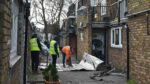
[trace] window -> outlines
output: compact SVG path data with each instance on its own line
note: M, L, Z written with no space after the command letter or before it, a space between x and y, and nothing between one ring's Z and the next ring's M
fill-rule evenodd
M126 15L127 10L127 6L126 3L127 5L126 0L122 0L120 3L120 19L122 20L126 18L127 18Z
M96 6L98 2L98 0L91 0L91 6Z
M122 27L118 27L116 28L112 28L111 31L111 47L123 48L122 47L122 34L121 33Z
M96 16L97 12L96 7L92 7L92 21L96 21Z
M17 45L18 41L17 43L18 39L17 40L18 36L18 21L19 7L17 2L15 1L17 0L13 0L12 5L12 22L11 35L11 41L10 54L10 67L12 67L17 61L17 60L21 57L17 56Z
M86 8L87 7L83 6L78 10L77 14L78 12L78 16L83 16L87 15Z
M106 0L102 0L101 3L101 7L102 5L101 10L101 15L105 15L106 13L106 9L107 3L106 5Z
M86 6L86 2L87 4L86 0L79 0L78 5L78 9L83 6Z

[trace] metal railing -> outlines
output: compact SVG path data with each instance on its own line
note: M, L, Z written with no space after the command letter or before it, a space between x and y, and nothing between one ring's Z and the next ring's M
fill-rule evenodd
M105 6L100 3L96 6L98 7L92 8L92 21L96 22L100 22L104 21L109 18L109 20L113 20L117 17L119 17L119 2L117 2L119 1L115 2L110 5L105 5Z

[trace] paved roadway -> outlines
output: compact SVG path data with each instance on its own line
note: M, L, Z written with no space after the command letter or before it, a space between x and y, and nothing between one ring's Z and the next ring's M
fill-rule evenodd
M95 72L96 74L96 71L65 71L66 70L63 68L62 66L61 61L62 58L61 57L57 60L59 61L57 62L61 64L57 64L59 67L59 69L58 69L59 71L58 73L60 78L61 84L126 84L126 79L125 75L120 74L118 75L110 75L99 78L101 77L97 77L98 80L97 80L94 80L90 78L91 75L92 77ZM72 59L73 63L73 65L77 65L75 64L77 63L75 59ZM60 69L60 68L61 66L62 68L61 69L63 69L64 71L59 70ZM103 80L99 81L97 81L100 80L101 79Z
M96 79L103 79L100 81L91 79L90 76L91 76L97 71L69 71L69 68L72 69L69 67L63 68L61 61L62 60L61 56L57 61L58 65L57 63L58 71L60 72L58 72L61 83L62 84L126 84L126 77L123 75L110 75L102 77L101 78L97 77ZM29 73L28 80L30 83L28 84L45 84L42 82L44 82L41 72L39 74L35 74ZM75 59L72 59L73 63L73 65L77 65L77 63ZM35 82L36 83L31 83L31 82ZM41 82L42 83L37 83L37 82Z

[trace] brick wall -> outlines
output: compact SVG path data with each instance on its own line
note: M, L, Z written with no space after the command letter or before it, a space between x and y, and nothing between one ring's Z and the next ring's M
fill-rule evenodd
M69 44L68 33L69 32L65 32L64 36L63 34L62 42L62 46L68 45ZM65 31L67 31L69 22L68 23L68 19L66 19L64 20L63 29Z
M108 35L107 41L108 45L108 50L107 48L108 56L108 60L111 65L119 70L124 71L126 71L127 57L127 45L126 32L126 28L125 30L124 26L125 25L121 26L122 28L122 32L121 30L122 36L122 48L119 48L111 47L111 30L109 29L107 33ZM110 17L110 21L111 19L112 21L116 18L118 17L116 16L117 10L117 4L116 4L112 6L107 8L107 12ZM110 5L112 5L114 3L118 1L119 0L107 0L107 4Z
M79 61L81 59L84 53L84 52L89 53L90 53L91 48L90 45L91 45L90 42L91 38L90 37L91 32L90 32L88 27L87 26L84 30L80 32L78 32L77 37L77 54ZM80 33L82 32L83 34L83 40L81 40L81 37Z
M146 19L145 15L137 17L136 17L129 20L130 36L130 62L131 72L130 76L131 74L131 79L137 80L138 84L148 84L150 82L149 78L150 79L149 69L150 63L150 55L149 51L150 53L150 47L149 49L150 44L149 39L150 41L150 36L147 35L147 31L146 22L145 17Z
M9 76L8 78L8 74L9 68L8 70L9 64L8 66L9 60L8 62L9 57L8 59L9 54L9 50L10 44L9 46L10 34L11 21L10 17L11 19L10 10L10 5L9 5L10 3L6 0L1 0L0 3L0 84L8 84Z
M133 13L137 12L148 9L150 8L150 0L128 0L128 11L129 13Z
M83 23L83 27L87 27L86 26L88 22L88 19L86 14L82 16L78 16L77 19L77 28L81 28L80 23L82 22Z
M23 59L21 58L14 66L10 68L9 64L10 48L11 44L10 46L11 33L12 23L11 8L11 4L10 0L0 0L0 84L22 84L23 76L22 77L23 71ZM23 54L23 47L25 46L19 46L22 45L24 41L23 40L24 36L23 38L24 27L20 27L22 28L18 31L20 31L20 35L21 33L22 35L18 37L23 39L19 39L23 41L21 42L20 40L20 45L18 45L20 50L21 50L19 55L22 56Z
M66 40L67 42L67 38L63 37L62 42L62 46L65 46L67 44Z
M126 62L127 58L126 60L127 56L127 46L126 42L127 44L126 33L126 29L124 28L122 28L122 48L117 48L111 47L111 39L110 41L111 37L110 38L111 34L110 36L111 33L109 29L109 33L108 37L109 35L109 40L108 41L109 45L107 46L109 46L108 50L108 54L109 58L108 56L109 60L109 63L115 67L116 68L122 71L126 71L126 67L127 69L126 65L127 61Z
M131 79L135 80L139 83L137 84L146 84L150 83L150 46L149 48L150 44L150 36L148 35L147 34L147 30L145 18L145 15L142 15L144 16L140 16L135 18L130 19L128 25L129 23L130 33L130 63Z
M13 84L22 84L23 82L23 59L20 59L11 69L9 72L9 77L10 75L9 79L10 77L10 83Z
M81 60L84 53L85 52L91 54L91 50L92 52L91 48L92 44L91 46L92 42L91 43L92 35L92 30L90 26L92 22L90 21L92 21L91 18L91 13L90 0L86 0L86 2L84 2L85 6L87 6L87 7L86 11L88 12L84 12L84 15L81 15L77 17L77 56L79 57L76 57L80 60ZM83 22L83 24L82 28L80 26L80 22ZM81 32L83 36L83 40L81 40ZM81 29L79 29L80 27Z
M147 26L146 15L144 12L143 14L134 16L135 17L129 17L129 19L128 23L130 31L129 36L130 53L130 79L134 80L138 83L136 84L149 84L150 82L150 35L147 35ZM130 14L133 13L145 10L150 8L150 1L148 0L141 0L143 2L139 2L140 0L139 1L137 0L129 0L128 5L129 12Z

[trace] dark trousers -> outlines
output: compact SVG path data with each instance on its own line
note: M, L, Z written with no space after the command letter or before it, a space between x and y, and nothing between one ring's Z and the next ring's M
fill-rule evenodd
M32 71L35 72L33 71L38 71L39 59L39 51L31 51L31 55L32 63Z
M63 66L65 66L65 63L66 57L65 53L62 52L63 59L62 60Z
M72 66L71 57L69 57L66 62L67 62L67 65Z
M52 57L52 64L56 67L57 55L51 55Z
M71 57L68 57L70 58L66 60L66 54L63 52L62 51L63 58L62 63L63 61L63 66L65 66L65 60L66 62L66 64L70 66L72 66Z

